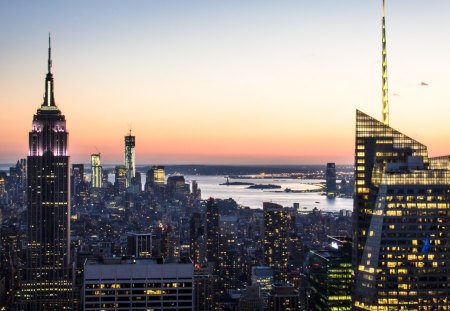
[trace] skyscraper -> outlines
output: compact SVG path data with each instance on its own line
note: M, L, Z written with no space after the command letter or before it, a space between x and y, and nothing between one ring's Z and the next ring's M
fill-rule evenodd
M78 188L81 183L84 182L84 164L72 164L71 183L71 193L72 197L75 197L78 193Z
M353 255L353 263L355 278L353 301L354 310L446 310L450 308L448 279L450 279L450 258L448 247L450 236L448 228L450 220L450 156L429 159L426 146L390 127L388 109L385 12L385 4L383 0L382 29L382 109L382 118L381 122L359 111L356 112L355 181Z
M356 124L355 169L356 191L354 203L354 242L353 263L356 277L354 299L354 305L357 310L444 310L450 308L450 288L447 284L450 277L450 256L448 250L450 235L448 228L450 221L450 157L429 159L426 146L357 110Z
M288 250L288 242L290 219L288 212L280 205L268 202L263 202L264 226L264 254L265 264L273 269L275 282L287 282Z
M352 270L351 259L351 251L352 247L350 239L345 237L329 237L330 243L326 249L310 251L307 257L307 261L309 285L309 310L314 311L337 310L344 311L348 311L352 310L351 301Z
M131 136L131 131L130 129L129 135L125 136L124 162L125 167L126 171L126 187L130 186L132 182L132 180L135 176L135 136Z
M219 254L220 227L219 226L219 216L220 218L219 209L217 203L213 198L209 198L206 208L206 257L209 262L217 263Z
M102 176L102 169L101 162L100 153L96 154L92 154L91 157L91 187L94 188L101 188L103 179Z
M331 198L335 197L337 193L336 180L336 168L335 163L327 163L326 170L326 195Z
M123 194L125 192L126 188L126 170L125 166L121 165L115 167L115 181L114 186L117 192L118 192L121 194Z
M27 236L27 255L23 286L21 291L22 309L29 310L59 310L70 308L72 303L72 292L70 250L70 221L69 156L67 150L68 135L64 116L55 104L53 82L50 40L49 44L48 71L45 82L45 94L44 101L33 118L32 129L29 134L29 151L27 173L27 217L28 221Z

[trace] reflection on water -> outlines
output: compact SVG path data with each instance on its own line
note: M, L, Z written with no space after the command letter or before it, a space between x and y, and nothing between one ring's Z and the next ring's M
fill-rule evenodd
M227 198L232 198L242 205L254 208L262 208L263 202L272 202L286 206L293 206L293 203L299 203L301 209L305 208L309 210L315 207L325 211L353 210L353 200L341 198L329 199L325 196L320 194L320 192L308 193L276 192L272 190L246 189L249 186L222 186L219 184L227 182L225 176L208 176L198 175L196 176L185 176L187 182L197 181L202 192L202 198L206 198L210 197L226 199ZM280 185L282 190L289 188L292 190L301 190L316 189L320 186L316 184L324 180L308 180L280 179L234 179L229 181L250 182L257 184L273 184Z

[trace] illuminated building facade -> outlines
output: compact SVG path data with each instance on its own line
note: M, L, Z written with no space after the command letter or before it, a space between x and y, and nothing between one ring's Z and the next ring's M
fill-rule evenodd
M122 165L119 165L115 167L115 181L114 186L117 192L122 193L124 193L126 189L126 167Z
M135 136L131 136L131 129L129 135L125 136L124 162L125 167L126 171L126 187L130 186L132 182L132 180L135 176L136 167L135 166Z
M353 302L355 310L448 310L450 306L449 298L450 294L450 254L448 245L450 241L450 157L433 158L429 160L426 146L357 110L356 121L355 169L356 192L354 202L354 240L353 263L356 275Z
M330 311L335 310L348 311L352 310L351 296L352 276L351 254L352 246L350 239L337 237L330 237L330 244L327 249L318 251L309 251L307 264L309 271L308 275L309 285L309 300L308 305L310 311Z
M102 169L101 162L100 153L96 154L92 154L91 157L91 187L94 188L101 188L103 180L102 175Z
M113 259L99 261L89 261L85 264L84 279L84 311L115 310L151 310L155 311L166 310L193 310L193 294L194 271L192 262L188 258L176 260L150 259Z
M326 170L326 193L327 197L332 198L336 196L337 195L336 178L336 170L335 163L327 163Z
M217 204L213 198L209 198L206 208L206 257L208 262L217 263L219 255L220 232L219 221L220 214L219 213L219 208Z
M164 185L165 183L165 167L163 166L152 166L150 170L147 173L147 178L146 182L148 183L150 187L152 187L156 185Z
M264 256L265 264L273 269L275 282L287 282L288 250L288 244L290 220L290 216L286 210L280 205L268 202L263 202L264 226Z
M69 156L67 150L68 134L66 128L66 121L64 116L55 104L53 92L53 76L51 72L51 49L49 45L48 73L46 77L44 102L33 117L32 129L29 134L29 151L27 171L27 247L25 272L19 299L23 302L20 308L26 310L61 310L72 306L72 273L70 257L70 220Z
M192 213L190 220L190 256L195 264L201 265L205 263L205 242L204 225L204 221L201 214L196 212L197 213Z

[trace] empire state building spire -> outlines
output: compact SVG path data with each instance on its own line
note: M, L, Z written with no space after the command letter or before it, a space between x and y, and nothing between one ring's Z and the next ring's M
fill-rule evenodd
M385 15L385 0L383 0L382 3L382 121L384 125L389 125L389 113L388 92L388 86L387 63L387 59L386 38Z
M41 107L41 108L48 109L55 109L56 107L53 90L53 76L51 72L52 63L51 54L51 41L50 32L49 34L49 38L48 59L48 72L46 76L45 89L44 101Z

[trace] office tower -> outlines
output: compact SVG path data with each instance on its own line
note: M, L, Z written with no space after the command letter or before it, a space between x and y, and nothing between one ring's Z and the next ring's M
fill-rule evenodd
M336 196L337 195L336 178L336 170L335 163L327 163L326 170L326 193L327 197L332 198Z
M192 262L187 258L176 260L150 259L113 259L99 261L89 261L85 264L84 281L84 311L117 310L152 310L156 311L165 310L193 310L193 287L194 275Z
M126 188L126 167L122 165L120 165L115 167L115 181L114 186L117 192L121 193L122 194L125 192Z
M48 71L45 82L45 94L44 101L33 118L32 129L29 134L29 155L27 159L27 218L28 222L27 231L27 251L25 272L21 294L24 304L22 308L29 310L59 310L72 307L72 292L70 250L70 221L69 156L67 150L68 135L64 116L55 104L54 95L54 83L51 71L51 50L49 37L49 46Z
M326 249L322 250L309 251L307 265L308 269L309 291L309 300L308 305L310 311L322 311L335 310L348 311L352 310L351 296L352 276L351 254L352 244L350 238L334 237L329 237L330 243Z
M167 180L167 186L168 192L170 197L180 197L185 196L190 193L189 192L189 184L186 184L185 179L185 177L181 175L176 175L172 176L169 176Z
M156 185L164 185L165 183L165 167L163 166L152 166L150 170L147 173L146 179L146 183L151 187L155 186Z
M217 203L213 198L209 198L207 202L206 211L206 257L208 262L213 263L217 263L218 258L219 254L219 241L220 237L219 218L220 217L219 210Z
M72 197L74 197L78 194L79 190L79 186L84 182L84 164L72 164L72 168L71 181L72 185L71 186L71 193Z
M151 233L129 233L127 236L127 255L136 258L152 258L153 242L153 237Z
M287 211L280 205L268 202L263 202L264 226L264 256L265 264L273 269L275 282L287 282L288 250L288 240L289 236L290 217Z
M124 163L126 171L126 187L130 187L132 180L135 176L135 136L130 135L132 134L130 129L129 135L125 136L124 160Z
M353 261L356 276L354 304L356 310L365 310L369 308L380 310L402 309L415 310L442 310L449 307L450 287L441 285L447 283L450 278L450 258L447 245L450 237L448 226L450 219L450 184L449 157L429 159L426 146L357 110L356 123L355 170L356 191L354 203L354 244Z
M268 302L268 310L273 311L295 311L299 310L299 292L291 285L285 284L275 283L269 295Z
M102 169L101 162L100 153L96 154L91 154L91 187L94 188L101 188L103 180L102 175Z

